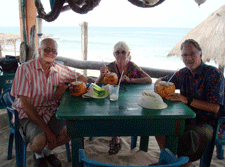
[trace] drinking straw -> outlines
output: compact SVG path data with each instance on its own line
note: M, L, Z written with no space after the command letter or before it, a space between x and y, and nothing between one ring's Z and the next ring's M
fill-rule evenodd
M103 59L102 60L103 64L104 62L104 67L107 67ZM105 72L108 73L108 70Z
M102 60L104 64L104 67L106 67L106 65L103 59Z
M179 69L178 67L177 71L175 71L168 81L166 82L168 82L172 79L175 74Z
M118 88L119 88L123 74L124 70L123 70L119 81Z
M119 90L119 89L121 81L123 74L124 70L123 70L119 81L117 91L116 91L118 94Z
M74 73L76 78L76 82L77 82L77 78L76 71L74 68Z
M126 60L128 62L130 59L131 55L129 55Z

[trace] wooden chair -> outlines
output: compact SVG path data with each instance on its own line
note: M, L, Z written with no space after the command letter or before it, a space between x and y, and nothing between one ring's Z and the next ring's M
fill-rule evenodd
M161 150L159 161L159 165L156 166L159 167L169 167L167 166L174 167L179 167L181 165L186 164L189 160L189 158L184 156L182 157L177 158L169 149L165 148ZM85 150L83 149L79 149L79 165L81 165L81 167L133 167L131 166L125 166L109 164L99 162L86 158L85 154ZM142 166L137 166L140 167Z
M10 129L8 144L8 153L7 158L8 160L12 159L13 140L15 135L15 145L16 159L16 163L18 167L25 167L26 165L26 151L27 143L23 140L17 127L19 123L18 112L12 108L11 107L12 103L13 103L15 98L12 96L10 94L11 89L8 89L1 94L1 99L4 106L6 107L8 116L8 121ZM66 146L67 155L68 161L69 163L71 160L69 143L67 143ZM11 121L14 114L15 121L13 124Z

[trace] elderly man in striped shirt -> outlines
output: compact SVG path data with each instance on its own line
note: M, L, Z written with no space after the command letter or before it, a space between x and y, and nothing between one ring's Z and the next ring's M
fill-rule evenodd
M67 135L65 121L56 119L55 115L61 98L68 87L64 82L71 82L77 79L86 83L87 79L78 73L74 72L66 66L56 63L55 59L58 53L58 46L55 40L47 38L41 41L38 51L39 55L37 58L22 64L17 70L12 87L11 94L16 98L12 106L12 107L18 111L20 121L19 128L21 134L24 140L29 143L29 147L34 153L34 159L37 166L43 167L48 166L48 162L55 167L62 166L60 160L53 154L52 150L58 146L68 143L70 139ZM57 90L52 88L57 85Z

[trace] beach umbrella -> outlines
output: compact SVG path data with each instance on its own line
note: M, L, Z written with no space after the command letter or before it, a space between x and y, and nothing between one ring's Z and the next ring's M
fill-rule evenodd
M187 39L193 39L197 41L200 45L202 49L202 58L203 62L207 62L211 60L215 60L213 61L220 66L219 67L223 72L222 68L223 69L225 65L225 5L223 5L217 10L213 13L205 20L185 35L175 46L168 54L167 57L176 55L177 56L181 56L180 45Z

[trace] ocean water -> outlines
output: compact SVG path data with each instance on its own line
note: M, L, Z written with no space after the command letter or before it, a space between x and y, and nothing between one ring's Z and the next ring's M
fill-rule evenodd
M182 68L184 65L181 59L175 56L171 57L167 57L168 52L192 29L186 28L167 28L145 27L88 27L88 60L103 61L109 62L114 60L113 52L113 48L115 44L119 41L125 41L128 45L130 49L131 53L131 60L140 66L163 69L177 70L178 68ZM59 56L63 56L80 60L82 59L81 52L81 27L43 27L43 34L52 34L54 39L55 38L59 45ZM0 27L0 33L15 34L21 33L19 27ZM3 45L3 51L8 49L9 51L14 46ZM20 41L17 41L17 51L19 52ZM214 62L207 63L212 65L217 66Z

